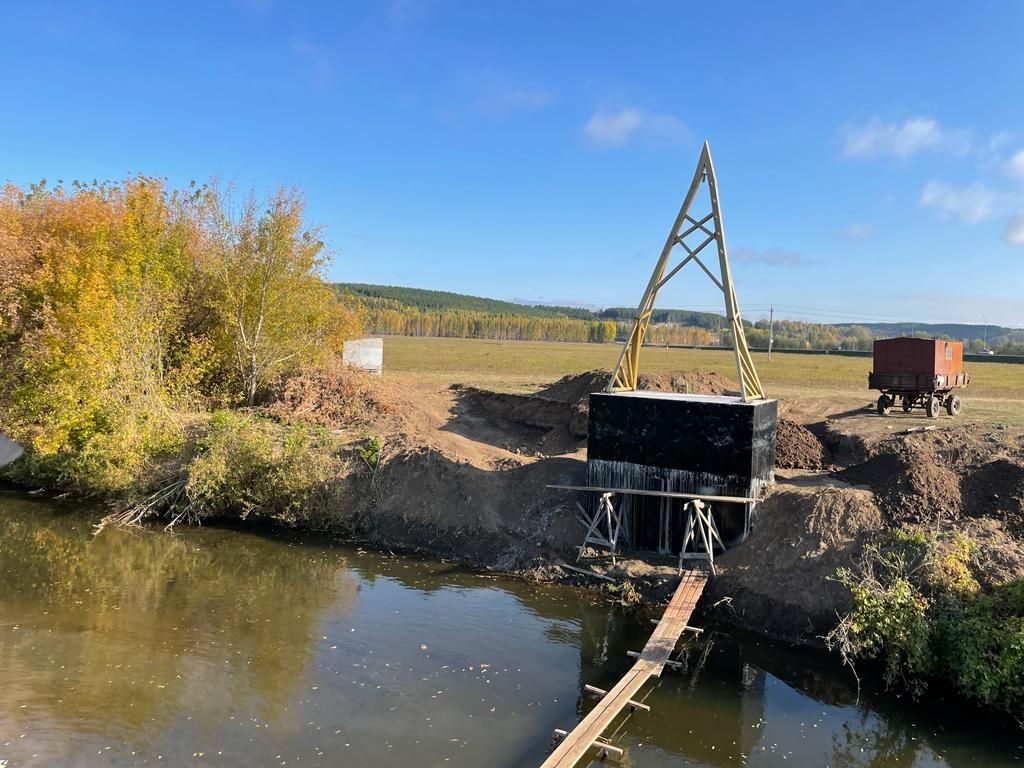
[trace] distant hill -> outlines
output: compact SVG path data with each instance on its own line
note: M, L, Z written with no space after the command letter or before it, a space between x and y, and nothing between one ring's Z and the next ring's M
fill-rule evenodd
M837 327L845 329L858 325L869 329L875 337L887 337L919 335L938 337L946 336L954 339L985 339L986 335L990 342L994 339L1012 334L1014 329L994 325L966 324L935 324L901 322L897 323L878 323L836 324Z
M525 304L451 292L404 287L356 283L340 283L335 285L339 292L348 292L370 307L382 310L404 308L428 314L453 313L486 315L490 317L513 316L521 319L532 318L548 321L561 320L585 321L592 324L598 321L612 321L618 325L632 321L636 309L631 307L613 307L597 310L577 307ZM784 341L786 321L776 320L775 344L829 346L834 343L828 337L848 335L856 328L865 329L875 338L912 335L962 339L969 343L976 338L978 346L987 342L989 348L1002 349L1015 354L1018 347L1024 349L1024 331L993 325L948 323L936 324L903 322L893 323L827 323L798 322L799 330L789 332L794 338L788 342ZM726 325L723 314L680 309L665 308L655 310L652 315L652 326L669 324L701 329L717 335ZM755 337L752 343L764 345L757 335L757 329L767 331L767 321L761 320L754 324L744 319L744 324ZM825 331L816 338L807 331L810 327ZM582 332L578 329L559 331L570 336ZM863 340L866 336L861 329L855 335ZM455 329L449 335L457 335L463 332Z
M388 299L396 301L405 306L434 311L458 310L479 312L493 315L508 314L553 318L559 317L589 320L599 319L592 311L583 308L519 304L511 302L451 292L394 286L354 283L339 283L335 285L339 291L346 291L358 297Z
M716 331L726 326L726 322L723 314L679 309L655 309L652 313L652 323L671 323L696 327ZM632 320L636 313L636 308L613 307L600 310L594 314L599 318L626 322ZM744 326L751 326L750 322L744 320Z

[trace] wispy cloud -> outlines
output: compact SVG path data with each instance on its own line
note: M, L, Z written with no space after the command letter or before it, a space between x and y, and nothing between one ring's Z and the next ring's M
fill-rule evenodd
M303 37L294 37L289 40L289 45L292 55L305 65L312 81L315 85L325 88L334 82L334 69L331 52L328 47L312 41Z
M557 89L549 88L514 86L492 82L480 86L481 93L476 103L476 111L493 120L503 120L518 114L533 112L549 105L556 101L559 95Z
M872 237L876 234L876 229L872 225L860 223L854 223L841 230L840 235L844 240L857 241L868 239Z
M404 26L415 22L427 16L433 4L432 0L390 0L386 6L387 19L396 26Z
M800 253L794 251L779 249L760 250L742 246L732 249L730 256L731 260L738 263L759 263L771 266L793 266L801 264L804 260Z
M1009 175L1018 178L1024 178L1024 150L1020 150L1007 161L1004 166L1004 171Z
M862 125L848 127L844 132L843 156L849 158L868 158L888 156L900 158L906 158L924 151L942 151L954 154L967 154L973 146L972 132L966 130L944 127L934 118L923 116L909 118L901 123L887 123L875 116Z
M1024 246L1024 211L1021 211L1010 219L1004 231L1004 239L1007 244L1018 246Z
M622 146L635 140L661 144L678 143L687 140L689 133L684 123L677 117L671 114L646 111L636 108L629 107L616 111L598 111L589 118L584 127L584 132L589 141L596 146L606 148Z
M936 209L945 215L954 217L965 223L975 224L993 217L996 213L999 195L978 181L964 187L957 187L948 183L932 181L925 185L918 203L920 207Z

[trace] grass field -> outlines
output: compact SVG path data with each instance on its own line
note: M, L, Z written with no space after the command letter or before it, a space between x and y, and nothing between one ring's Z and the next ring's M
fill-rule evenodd
M617 344L525 342L409 337L389 337L385 339L385 370L400 377L409 376L419 381L441 384L457 382L502 391L529 391L570 373L614 366L621 347ZM755 364L769 396L793 401L811 398L834 398L838 405L865 404L878 396L866 387L871 358L775 353L770 363L765 353L754 353ZM1024 365L988 362L966 365L973 381L964 395L964 420L1024 426ZM714 371L736 379L733 351L645 348L641 357L641 369L651 372L690 370Z

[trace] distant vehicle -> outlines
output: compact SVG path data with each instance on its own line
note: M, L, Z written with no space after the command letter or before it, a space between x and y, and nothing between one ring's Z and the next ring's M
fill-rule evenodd
M995 355L995 351L988 349L980 351L980 354L989 355Z
M962 370L963 342L934 339L904 338L875 340L873 352L873 369L868 378L868 386L881 392L877 402L877 413L887 416L899 396L903 411L907 413L918 407L924 408L929 417L936 417L943 406L952 417L961 413L962 404L954 390L968 386L970 376Z

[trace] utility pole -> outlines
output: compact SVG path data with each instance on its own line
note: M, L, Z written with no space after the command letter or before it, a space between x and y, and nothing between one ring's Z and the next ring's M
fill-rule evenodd
M770 362L772 358L773 336L773 305L770 305L769 339L768 340L768 361Z

